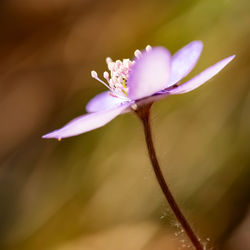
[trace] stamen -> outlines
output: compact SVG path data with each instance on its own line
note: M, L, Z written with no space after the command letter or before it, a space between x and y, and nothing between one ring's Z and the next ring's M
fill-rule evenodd
M109 74L106 70L103 74L103 76L107 81L109 84Z
M113 97L117 97L115 98L119 97L112 92L108 92L110 96L111 95Z
M106 58L106 63L108 64L112 62L113 62L111 58L109 57Z
M104 85L111 91L109 95L123 99L125 101L131 101L128 97L128 90L127 81L128 77L133 65L134 65L135 61L131 61L130 59L126 59L113 61L110 57L107 57L106 60L108 68L110 71L110 73L106 71L103 73L103 77L107 82L107 83L99 78L97 72L95 71L91 71L91 76L95 79L102 83ZM135 52L135 56L139 58L142 54L141 51L137 50Z
M92 78L97 78L98 76L96 71L92 70L91 73Z
M111 90L111 88L103 81L99 78L97 72L95 71L91 71L91 75L92 77L100 82L109 89Z
M115 64L118 70L120 68L122 64L121 60L117 60L115 63Z
M135 57L138 58L140 57L142 53L141 52L140 50L136 50L134 53Z
M152 47L149 45L146 46L146 50L148 53L151 49L152 51Z
M113 97L119 98L124 100L125 101L130 101L130 99L124 96L122 96L116 93L112 92L108 92L110 96L111 95Z
M123 89L121 90L124 95L127 96L128 96L127 92Z

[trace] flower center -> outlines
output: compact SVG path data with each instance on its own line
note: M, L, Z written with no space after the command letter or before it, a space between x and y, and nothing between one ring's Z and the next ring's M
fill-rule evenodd
M127 92L128 94L127 80L131 71L132 66L136 63L135 62L128 59L118 60L114 62L113 62L111 58L107 58L106 60L108 67L110 71L110 77L108 72L106 70L104 73L104 77L107 81L112 91L112 93L116 96L123 96L127 97L128 96Z
M109 56L107 59L106 57L106 61L109 71L110 69L110 75L106 70L103 74L104 79L108 82L107 83L101 80L98 76L97 72L95 71L91 71L91 73L92 77L100 82L106 86L110 91L110 95L124 99L129 99L128 96L128 90L127 81L133 65L135 64L135 60L126 59L113 61ZM138 58L141 56L141 51L137 50L134 53L135 57ZM146 47L146 51L148 51L152 49L149 45Z

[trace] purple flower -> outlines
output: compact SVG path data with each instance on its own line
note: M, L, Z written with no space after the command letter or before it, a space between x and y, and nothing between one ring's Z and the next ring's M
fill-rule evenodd
M110 74L105 71L103 75L106 82L100 79L95 71L90 72L94 78L106 86L108 90L97 95L87 104L86 109L88 113L76 118L61 128L43 136L43 138L55 138L59 139L68 137L78 135L103 126L120 114L133 110L136 110L138 106L146 102L152 102L167 96L172 95L185 93L197 88L215 75L227 65L235 56L231 56L224 59L211 66L190 80L182 84L179 84L180 80L186 76L195 66L200 56L203 46L202 41L193 41L178 51L172 56L168 50L163 47L153 47L147 46L145 50L141 52L138 50L135 51L135 57L132 61L128 59L113 61L109 58L106 59Z

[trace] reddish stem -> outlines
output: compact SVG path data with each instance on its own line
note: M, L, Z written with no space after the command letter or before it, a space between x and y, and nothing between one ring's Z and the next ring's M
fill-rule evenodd
M143 123L145 138L147 146L149 156L154 170L155 175L162 190L165 196L165 197L173 211L178 221L179 221L196 250L204 250L204 248L199 239L194 232L191 227L182 213L175 200L165 180L158 161L153 143L150 122L150 112L152 104L153 103L148 103L150 104L145 104L137 109L135 112Z

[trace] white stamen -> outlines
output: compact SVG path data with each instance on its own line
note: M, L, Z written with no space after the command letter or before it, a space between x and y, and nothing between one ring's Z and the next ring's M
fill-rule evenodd
M109 96L110 95L117 98L123 99L125 101L132 101L130 99L124 96L122 96L118 94L113 92L109 92Z
M109 84L109 74L106 70L103 74L103 76L107 81Z
M97 72L95 71L91 71L91 76L95 79L102 83L104 85L109 89L111 90L111 88L103 81L99 78Z
M136 50L134 53L135 57L138 58L140 57L142 53L141 52L140 50Z
M106 63L108 64L112 62L113 62L111 58L109 57L106 58Z
M96 71L92 70L91 73L92 78L97 78L98 76Z
M148 52L153 48L149 45L146 46L146 51Z
M120 68L122 64L121 60L117 60L115 63L118 69Z
M103 78L107 81L107 83L99 78L97 72L95 71L91 71L91 75L92 77L100 82L107 87L110 91L110 95L121 98L125 101L131 101L129 97L128 96L128 88L127 84L128 78L133 66L136 62L129 59L127 59L112 61L111 57L107 57L106 60L108 68L110 72L105 71L103 74ZM141 51L137 50L135 52L135 56L138 58L142 55Z

